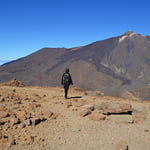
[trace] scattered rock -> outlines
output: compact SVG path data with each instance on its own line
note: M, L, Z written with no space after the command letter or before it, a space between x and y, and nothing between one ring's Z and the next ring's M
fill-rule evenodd
M41 118L31 118L31 125L37 125L38 124L42 121Z
M144 132L149 132L149 129L144 129Z
M9 147L16 144L24 144L22 145L32 144L33 142L37 142L37 146L42 144L38 142L45 140L36 136L40 135L42 133L46 133L41 131L46 127L50 125L46 123L51 123L50 127L54 128L54 133L50 132L50 133L55 134L58 130L63 129L62 134L66 131L71 131L76 133L74 134L80 134L83 126L83 133L92 127L96 133L96 129L103 130L100 134L108 130L107 127L110 127L111 131L111 125L117 125L117 128L121 126L126 132L128 129L136 128L136 125L127 125L117 124L113 122L114 121L118 123L123 122L127 123L140 122L148 118L149 113L148 106L145 105L145 103L140 104L132 102L135 106L131 107L131 105L126 103L122 101L109 101L104 99L107 97L99 98L99 99L95 97L91 98L96 100L92 101L90 96L87 101L82 98L71 98L63 101L61 94L60 96L55 96L55 100L53 98L54 93L51 94L47 92L47 97L41 91L40 96L38 94L34 95L32 93L38 93L36 90L30 93L26 86L25 90L21 88L7 87L6 92L8 89L10 93L4 93L5 91L2 91L0 98L4 98L5 103L0 103L0 131L4 134L8 134L3 136L0 132L0 150L2 145L3 146ZM128 150L128 146L126 142L120 140L117 145L116 150ZM143 135L149 136L149 133L148 125L142 127ZM48 110L52 110L62 114L62 117L59 119L56 118L61 114L56 114ZM79 117L79 111L81 116L83 117L87 116L88 118L84 123L84 119ZM63 105L59 105L62 101L68 108L71 107L71 109L66 109ZM113 121L95 122L93 122L107 119L107 118ZM56 100L58 105L53 105ZM49 120L42 124L43 121L49 119ZM81 123L76 124L77 121L81 121ZM14 138L9 136L15 134ZM46 101L42 101L44 96L45 98ZM20 93L20 89L25 91ZM41 123L38 127L34 127L40 123ZM32 132L35 136L30 136ZM76 112L72 112L69 110L78 111ZM104 126L109 124L106 123L110 123L110 126ZM47 141L42 145L48 144ZM111 141L115 142L116 138ZM52 102L48 100L52 98ZM149 123L148 120L144 124ZM61 138L61 142L63 142L63 138ZM138 124L137 127L138 127L142 124ZM26 148L33 148L30 146ZM89 119L93 120L94 121L89 121ZM40 99L40 105L38 103ZM70 113L68 114L65 116L66 113ZM52 108L55 106L57 108ZM76 121L75 119L71 117L75 117ZM88 122L89 124L85 126ZM118 135L121 137L123 135ZM48 148L47 146L43 148ZM88 132L91 133L91 130ZM113 135L111 138L116 135ZM114 143L111 145L114 146ZM63 123L60 121L64 121ZM56 119L58 120L51 120ZM141 106L147 106L145 107ZM44 137L44 135L41 136Z
M26 121L25 119L23 123L26 125L24 126L30 126L32 122L30 121L32 120L28 119Z
M100 121L101 120L105 120L106 119L106 115L100 114L99 112L95 111L93 112L89 115L88 116L91 120Z
M3 118L8 117L9 116L8 112L2 111L0 111L0 119Z
M10 121L10 125L13 126L20 123L20 121L17 117L13 116L11 116L9 120Z
M16 89L13 89L13 92L16 92Z
M55 113L48 111L46 111L45 113L44 111L44 116L47 118L53 117L51 116Z
M0 96L0 102L4 102L5 100L5 98L4 97Z
M67 101L64 102L67 108L71 107L72 106L72 102L67 100Z
M84 117L90 114L91 114L92 111L88 109L85 109L80 112L80 116Z
M56 119L61 115L58 113L54 113L51 118L52 119Z
M26 127L27 126L23 123L22 123L18 125L18 128L21 129Z
M4 125L5 123L6 122L2 119L0 119L0 125Z
M16 139L17 144L32 144L34 141L34 136L21 136L19 137L18 137L17 141Z
M103 114L107 115L114 114L121 114L124 113L122 114L126 113L131 114L132 110L132 106L130 104L124 103L110 102L103 102L101 105L102 111L103 109Z
M78 110L77 107L73 106L71 108L72 111L77 111Z
M0 147L6 146L11 147L11 146L16 144L15 141L16 140L12 137L10 137L3 135L1 132L0 134Z

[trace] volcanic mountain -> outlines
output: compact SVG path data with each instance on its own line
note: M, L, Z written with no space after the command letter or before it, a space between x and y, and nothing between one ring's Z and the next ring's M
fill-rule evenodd
M70 72L73 79L74 85L82 88L86 90L101 90L106 93L111 95L115 95L124 89L129 90L138 89L148 86L150 79L150 36L146 36L139 34L132 32L134 31L129 31L124 34L120 36L114 37L100 41L97 41L88 45L79 47L71 48L44 48L33 53L27 56L0 66L0 82L5 82L14 78L22 81L25 85L36 86L60 86L61 81L61 77L65 69L66 68L70 68Z

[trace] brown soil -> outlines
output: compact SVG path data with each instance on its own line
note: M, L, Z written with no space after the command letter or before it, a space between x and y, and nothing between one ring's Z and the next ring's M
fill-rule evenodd
M91 96L85 95L84 91L83 91L78 88L70 88L69 94L72 98L66 100L62 97L64 97L63 89L58 87L54 88L50 87L41 88L43 87L20 87L0 86L0 94L3 99L0 103L0 111L13 111L16 115L20 111L25 111L33 117L38 117L49 111L53 113L53 115L45 120L34 126L30 125L31 126L21 127L19 123L11 126L7 123L3 125L0 125L0 130L1 134L13 138L15 141L15 143L6 145L0 147L3 150L71 150L113 150L118 150L118 145L120 141L124 141L127 145L129 150L150 150L150 102L140 102L129 100L125 100L118 98L114 98L106 96ZM143 120L136 123L129 123L115 122L109 119L97 121L91 120L88 116L84 117L80 116L80 112L84 109L82 105L87 104L92 104L99 103L109 101L125 102L135 106L140 106L146 110L146 119ZM84 101L84 103L77 105L69 106L67 101ZM34 141L25 142L25 140L17 140L21 137L29 137L27 136L34 137ZM39 104L34 107L32 104Z

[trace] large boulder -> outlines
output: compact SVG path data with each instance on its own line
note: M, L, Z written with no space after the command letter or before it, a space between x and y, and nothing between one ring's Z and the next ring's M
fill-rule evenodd
M132 110L132 106L131 105L126 103L112 102L104 102L101 104L101 108L103 112L103 114L107 115L116 114L123 114L128 113L126 114L131 114Z

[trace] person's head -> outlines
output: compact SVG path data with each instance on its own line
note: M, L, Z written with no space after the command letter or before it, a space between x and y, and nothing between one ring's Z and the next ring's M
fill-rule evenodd
M68 73L69 73L69 69L67 68L65 72Z

